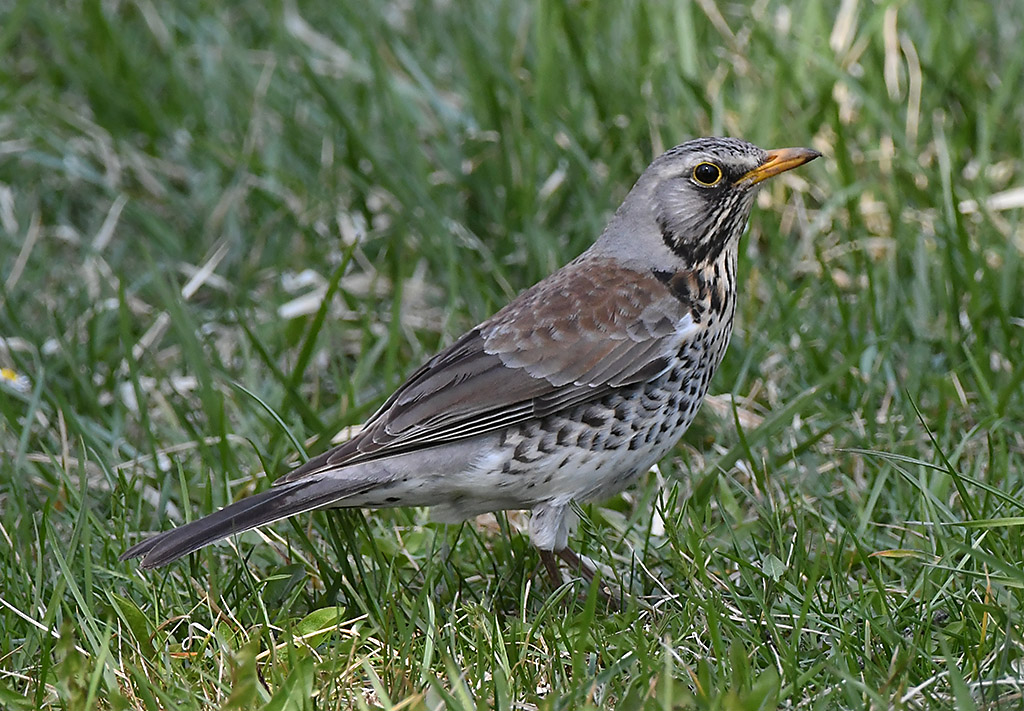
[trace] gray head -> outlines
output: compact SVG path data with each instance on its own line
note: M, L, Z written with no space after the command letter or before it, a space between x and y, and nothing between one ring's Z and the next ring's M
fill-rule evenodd
M700 138L680 144L656 158L640 178L620 208L605 234L606 245L595 245L601 252L621 252L630 238L634 241L657 236L663 244L689 268L697 268L715 261L727 247L735 246L746 224L758 187L763 180L812 160L820 155L817 151L804 148L790 148L767 151L747 142L732 138Z

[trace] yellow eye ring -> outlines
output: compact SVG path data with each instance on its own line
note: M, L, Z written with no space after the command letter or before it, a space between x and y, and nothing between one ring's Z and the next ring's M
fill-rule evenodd
M694 167L692 174L692 179L699 185L706 187L712 187L718 184L722 179L723 173L720 167L713 163L704 161Z

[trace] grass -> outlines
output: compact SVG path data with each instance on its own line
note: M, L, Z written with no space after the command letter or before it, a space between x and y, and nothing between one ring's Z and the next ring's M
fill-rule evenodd
M304 3L11 2L0 17L0 367L0 650L0 707L27 708L700 708L1019 708L1022 702L1024 466L1024 233L1021 208L1024 144L1024 24L1014 3L666 3ZM764 146L813 145L826 157L764 190L743 246L737 334L711 389L718 395L659 471L616 499L587 507L572 545L605 566L627 593L616 611L582 583L551 588L513 513L446 528L416 510L316 513L208 549L167 569L145 574L116 557L143 532L168 528L258 489L346 426L360 423L421 360L586 247L652 155L691 136L738 134Z

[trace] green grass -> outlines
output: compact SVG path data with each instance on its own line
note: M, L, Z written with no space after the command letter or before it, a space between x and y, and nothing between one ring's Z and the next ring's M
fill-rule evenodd
M0 9L0 361L20 378L0 387L0 705L5 708L702 708L1020 708L1024 673L1024 226L1020 207L985 208L990 196L1024 184L1024 24L1016 3L847 3L853 14L812 2L713 3L401 2L267 3L11 2ZM342 429L362 421L419 361L586 247L653 154L692 136L737 134L765 146L812 145L826 156L765 189L743 245L737 334L711 391L720 394L657 472L615 500L588 506L572 545L609 569L625 594L617 611L581 583L553 590L514 513L447 528L429 523L425 511L316 513L208 549L167 569L145 574L115 558L141 535L198 516L259 488Z

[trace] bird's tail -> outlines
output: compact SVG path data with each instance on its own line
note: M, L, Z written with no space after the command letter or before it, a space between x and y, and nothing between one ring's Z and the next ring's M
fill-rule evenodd
M349 487L340 487L338 480L315 476L283 484L241 500L203 518L146 539L128 549L120 557L121 561L141 557L140 568L149 569L168 564L215 541L294 515L316 509L338 504L375 486L378 482L356 481Z

